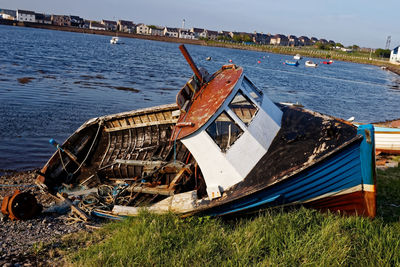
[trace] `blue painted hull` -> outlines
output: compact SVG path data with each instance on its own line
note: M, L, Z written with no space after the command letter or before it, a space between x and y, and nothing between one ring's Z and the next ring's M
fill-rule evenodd
M285 64L291 66L298 66L299 65L298 61L294 62L289 61L285 61Z
M341 210L345 212L363 214L371 217L375 217L375 176L373 130L373 126L369 125L364 125L359 128L358 133L364 135L363 140L358 140L303 171L265 188L250 195L211 209L205 212L210 215L217 216L245 213L276 206L303 204L317 208L336 210ZM329 200L329 205L324 203L323 199ZM334 200L336 198L341 199L336 204ZM318 204L313 205L313 202Z

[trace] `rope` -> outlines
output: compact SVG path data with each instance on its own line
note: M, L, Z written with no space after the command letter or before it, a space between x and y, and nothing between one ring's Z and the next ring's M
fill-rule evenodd
M68 172L64 163L61 153L61 149L60 147L57 149L59 154L60 160L62 164L62 166L64 170L67 174L68 176L67 181L69 181L81 168L87 159L94 145L100 131L103 122L102 119L99 123L97 131L92 143L88 151L88 152L83 160L76 170L72 173Z
M36 187L39 185L29 184L21 184L17 185L19 184L14 185L2 184L0 184L0 187Z

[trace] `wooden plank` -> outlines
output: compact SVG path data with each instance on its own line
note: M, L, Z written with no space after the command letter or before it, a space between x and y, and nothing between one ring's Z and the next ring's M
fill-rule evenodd
M156 121L144 123L135 123L134 125L121 127L122 126L118 127L107 128L106 127L105 132L111 132L118 131L135 128L146 127L151 126L168 124L172 124L176 123L177 119L169 119L171 120L160 121Z
M155 161L137 160L130 160L116 159L115 162L120 164L124 164L138 166L155 167L159 167L162 165L168 163L164 161Z
M174 191L166 188L162 186L161 188L159 187L151 187L138 186L130 188L129 187L128 191L140 193L151 194L165 195L168 196L174 195Z
M115 205L112 210L112 214L116 215L129 216L137 216L141 210L147 210L151 212L162 214L162 213L171 212L169 211L179 214L195 211L194 210L198 207L197 202L197 191L191 191L182 193L171 196L148 207L135 207Z
M71 207L71 211L75 213L82 219L85 221L86 221L90 220L90 216L89 216L74 204L67 198L66 198L61 194L58 191L57 193L57 197L64 201Z
M185 166L185 167L182 168L174 178L171 182L169 186L169 189L174 189L177 183L184 177L185 173L188 173L190 176L192 173L192 172L189 168Z

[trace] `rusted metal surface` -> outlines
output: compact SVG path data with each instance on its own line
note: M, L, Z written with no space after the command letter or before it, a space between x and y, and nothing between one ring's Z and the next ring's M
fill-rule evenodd
M41 212L42 208L37 202L35 197L31 193L27 192L21 192L20 190L16 190L12 196L8 196L4 198L1 207L1 212L6 215L12 220L26 220L32 218Z
M241 67L235 67L233 64L228 67L224 67L210 82L203 86L200 90L194 97L187 112L188 113L182 113L178 121L181 125L185 125L189 123L194 126L190 127L176 127L173 139L180 139L193 133L203 126L215 113L221 106L232 91L244 71Z

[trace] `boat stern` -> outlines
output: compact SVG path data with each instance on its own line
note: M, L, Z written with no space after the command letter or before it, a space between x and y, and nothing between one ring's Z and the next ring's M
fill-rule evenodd
M365 125L360 125L358 128L358 134L362 135L364 138L360 146L361 174L362 172L362 184L363 206L361 210L356 210L361 214L373 218L376 216L376 176L375 153L375 143L374 126L370 124Z

